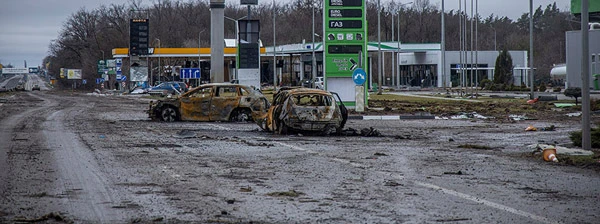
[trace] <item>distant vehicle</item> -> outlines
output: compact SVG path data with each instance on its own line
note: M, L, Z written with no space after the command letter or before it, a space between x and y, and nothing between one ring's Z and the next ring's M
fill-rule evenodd
M35 67L30 67L29 69L28 67L29 73L31 73L35 74L39 73L39 68Z
M160 83L160 84L149 89L148 92L151 95L163 96L172 95L178 95L187 92L187 87L185 83L184 82L168 81L170 82L166 82Z
M323 90L324 88L324 82L323 77L317 77L314 81L314 86L315 88Z
M252 117L259 112L264 112L269 107L269 103L263 94L246 85L222 83L200 85L176 98L167 98L150 103L148 112L151 119L165 121L169 122L182 120L185 121L252 121Z
M32 88L32 91L36 90L40 91L41 89L39 85L38 84L34 84Z
M314 79L305 79L301 80L301 86L304 87L309 88L324 89L324 82L323 77L318 77Z

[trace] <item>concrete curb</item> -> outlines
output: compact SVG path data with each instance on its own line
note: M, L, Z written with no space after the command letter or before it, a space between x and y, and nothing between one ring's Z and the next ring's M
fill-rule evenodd
M349 115L348 118L350 120L406 120L425 119L435 119L435 116L431 115Z

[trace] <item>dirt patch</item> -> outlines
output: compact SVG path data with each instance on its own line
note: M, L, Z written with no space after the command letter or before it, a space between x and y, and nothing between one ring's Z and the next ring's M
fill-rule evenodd
M509 115L526 115L529 119L540 120L551 120L559 122L566 121L576 121L582 118L575 116L570 117L565 114L581 111L579 107L565 108L556 108L552 102L538 102L532 105L527 104L525 100L515 99L505 100L507 99L492 100L488 100L481 102L461 101L461 102L438 99L404 100L400 99L390 100L378 100L369 100L369 108L364 114L388 115L393 114L412 114L426 112L439 117L448 117L462 113L477 112L477 113L501 122L513 122ZM600 115L595 115L591 117L595 123L600 122Z

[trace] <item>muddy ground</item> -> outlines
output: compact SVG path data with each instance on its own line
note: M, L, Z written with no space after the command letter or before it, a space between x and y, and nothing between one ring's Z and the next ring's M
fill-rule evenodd
M358 130L370 126L382 133L382 137L299 135L280 136L261 131L252 123L190 122L151 122L145 113L149 99L137 96L94 95L80 92L40 91L2 95L0 102L0 179L0 223L36 222L58 223L380 223L596 223L600 218L600 171L596 163L574 165L563 161L566 157L558 155L560 163L545 162L530 146L538 143L569 144L568 134L580 128L580 118L567 116L562 113L526 114L538 120L513 121L508 119L426 120L350 120L346 127ZM556 126L556 131L524 132L528 125L539 127ZM445 105L387 105L390 109L386 113L398 112L392 108L427 106L440 109ZM510 110L508 105L486 105L491 109L499 107ZM434 115L451 114L432 110ZM468 107L455 110L476 111Z

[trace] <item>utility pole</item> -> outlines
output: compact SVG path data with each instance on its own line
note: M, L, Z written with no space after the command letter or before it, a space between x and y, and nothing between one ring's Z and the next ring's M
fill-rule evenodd
M589 57L590 53L589 48L589 30L588 26L589 22L589 0L581 0L581 18L582 52L581 64L582 74L582 142L582 149L587 150L591 150L591 141L590 118L590 92L589 88L590 84L590 70Z
M378 0L377 15L378 13L378 31L377 35L378 39L378 90L377 94L380 95L382 94L382 64L381 45L381 17L380 19L381 11L380 0Z
M533 0L530 0L530 27L529 25L530 33L530 53L529 51L530 59L530 69L529 67L530 73L530 83L531 87L530 94L530 99L534 99L535 98L534 93L534 69L533 40Z
M314 80L316 80L317 74L316 70L317 68L316 64L315 45L315 16L314 1L311 1L312 17L312 35L311 33L312 39L312 77L310 83L311 86L314 87Z
M444 91L447 87L446 82L446 71L445 67L446 63L446 57L445 59L446 54L445 47L445 1L443 0L442 1L441 24L442 24L441 31L441 53L442 53L441 57L442 63L441 67L442 77L442 86L444 89Z
M275 4L275 0L272 1L273 13L273 87L275 91L277 85L276 58L276 29L275 24L276 26L275 18L276 20Z

